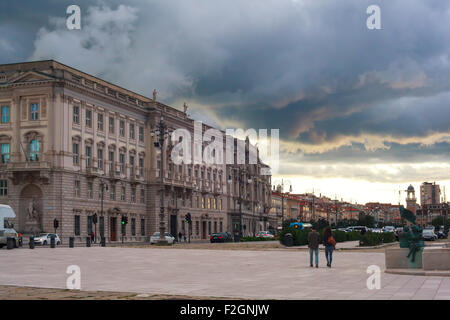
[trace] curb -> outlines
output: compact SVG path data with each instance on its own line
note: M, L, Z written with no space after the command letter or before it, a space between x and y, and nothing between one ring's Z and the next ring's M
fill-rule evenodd
M435 276L450 277L450 271L444 270L426 270L428 271L421 269L387 269L386 268L385 273L392 274L405 275L426 276Z

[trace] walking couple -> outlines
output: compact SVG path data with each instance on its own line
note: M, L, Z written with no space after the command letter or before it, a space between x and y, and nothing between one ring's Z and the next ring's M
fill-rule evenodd
M325 227L323 234L323 242L325 249L325 253L328 267L331 267L332 259L333 252L335 248L336 242L334 238L330 227ZM317 231L313 228L311 232L308 235L308 245L310 253L310 267L313 267L313 256L315 253L315 265L318 269L318 262L320 235Z

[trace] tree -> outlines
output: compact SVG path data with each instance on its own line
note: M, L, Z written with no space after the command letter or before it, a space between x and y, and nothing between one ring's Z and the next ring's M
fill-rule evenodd
M320 217L318 221L313 223L313 228L316 230L321 230L328 226L329 226L328 221L322 218L321 219Z
M447 230L450 226L450 224L448 220L444 223L444 217L442 216L440 216L433 219L431 224L435 227L438 227L444 225Z
M370 227L370 228L374 226L375 224L375 220L373 216L366 214L360 214L358 223L362 226Z

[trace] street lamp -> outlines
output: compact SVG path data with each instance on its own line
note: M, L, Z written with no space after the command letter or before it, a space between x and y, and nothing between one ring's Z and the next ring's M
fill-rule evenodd
M105 188L107 192L108 190L108 185L102 180L100 181L101 195L101 215L103 216L104 194ZM96 242L97 232L96 226L97 222L97 220L95 217L95 224L94 222L95 227L95 231L94 242Z
M242 219L243 217L242 210L242 192L241 188L242 188L244 182L244 178L247 174L247 172L245 169L243 170L240 168L238 168L238 172L237 174L239 185L239 195L238 193L239 203L239 240L236 240L236 236L234 241L240 241L240 237L241 239L243 235L242 229L243 227L243 223ZM251 184L252 180L249 176L246 182L248 183L246 184ZM231 174L228 180L230 184L232 183Z
M156 136L157 142L154 142L154 146L160 149L160 188L161 186L160 193L160 215L159 213L160 221L160 236L157 244L164 245L169 244L165 237L165 225L164 202L164 178L163 174L164 156L164 142L167 135L168 137L167 127L164 121L163 112L161 108L160 115L160 119L154 131L150 132L152 137Z
M284 222L284 191L283 193L284 187L284 183L283 178L280 187L280 191L282 199L282 208L281 213L282 223L281 227L283 228ZM289 192L292 192L292 186L290 183L289 188Z

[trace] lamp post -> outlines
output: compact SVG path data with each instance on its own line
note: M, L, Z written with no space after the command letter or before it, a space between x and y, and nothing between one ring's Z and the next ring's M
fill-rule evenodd
M284 187L284 183L283 178L280 187L280 191L282 199L282 209L281 211L282 225L281 227L283 228L284 222L284 191L283 193ZM288 185L290 186L289 191L290 192L292 192L292 185Z
M103 217L104 205L104 194L105 188L107 192L108 190L108 185L102 180L100 181L101 195L101 214ZM97 224L97 219L95 219L96 221L94 224L95 224L95 231L94 242L96 241L97 235L96 224Z
M237 174L239 185L239 191L238 195L239 201L238 199L239 205L239 242L241 237L242 238L243 234L242 230L243 228L243 224L242 203L242 192L241 188L242 188L244 182L244 178L247 174L247 171L240 168L238 168L238 172ZM252 183L252 179L248 176L247 183L248 184ZM231 184L233 182L230 175L228 182Z
M163 112L161 108L160 115L160 119L155 131L152 131L151 136L155 136L158 141L154 143L155 147L160 149L160 215L159 213L160 221L160 228L159 226L160 233L160 237L157 244L164 245L169 244L165 237L165 225L164 194L164 178L163 174L164 158L164 142L166 138L167 132L167 127L164 121Z

